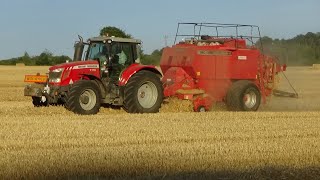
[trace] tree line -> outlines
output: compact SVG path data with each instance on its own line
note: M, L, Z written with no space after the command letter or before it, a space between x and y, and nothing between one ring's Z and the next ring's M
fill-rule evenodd
M294 37L290 39L273 39L267 36L262 37L261 39L256 42L256 46L262 50L264 54L275 56L279 59L279 63L286 64L290 66L309 66L313 64L320 64L320 32L317 33L309 32L305 34L306 35L301 34ZM159 65L163 49L159 50L155 50L149 55L142 55L142 62L146 64L152 64Z
M58 64L64 63L67 61L71 61L71 58L65 55L58 56L54 56L52 53L46 50L39 55L37 56L30 56L26 51L23 56L15 58L13 58L5 60L0 60L0 65L15 65L18 63L22 63L26 65L27 66L50 66ZM144 64L148 64L159 65L162 52L162 50L155 50L150 54L146 54L142 52L141 55L141 63Z
M261 38L262 45L264 53L273 55L278 57L281 63L285 63L292 66L303 65L310 65L320 63L320 32L316 33L309 32L304 35L298 35L293 38L289 39L273 39L269 37L265 37ZM257 44L261 47L259 40Z
M64 63L71 60L71 58L65 55L58 56L52 55L54 54L47 50L46 50L39 55L35 56L30 56L26 51L23 56L0 61L0 65L15 65L18 63L22 63L28 66L49 66Z
M290 65L310 65L320 63L320 32L316 33L309 32L303 36L302 34L290 39L273 39L266 36L261 38L256 44L259 48L263 49L263 52L266 54L277 56L281 62ZM50 51L46 50L39 55L35 56L30 56L26 51L23 56L0 61L0 65L14 65L18 63L23 63L26 65L53 65L63 63L67 61L71 61L70 57L64 55L58 56L53 55ZM159 65L163 49L156 49L150 54L146 54L141 51L141 60L142 64L148 64ZM123 30L119 28L112 26L106 26L100 30L99 35L113 36L127 38L133 38L132 35L127 33Z

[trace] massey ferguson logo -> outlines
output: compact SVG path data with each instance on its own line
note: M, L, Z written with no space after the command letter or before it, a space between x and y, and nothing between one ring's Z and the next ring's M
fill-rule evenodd
M82 65L74 66L73 69L80 69L95 68L99 68L99 65L97 64L88 64L86 65Z
M199 50L198 53L200 55L208 55L223 56L230 56L233 54L229 51L225 51L213 50Z

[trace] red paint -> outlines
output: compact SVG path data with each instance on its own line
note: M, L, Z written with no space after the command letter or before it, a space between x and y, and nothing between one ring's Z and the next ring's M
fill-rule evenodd
M285 68L276 63L275 59L261 54L259 50L253 47L247 47L244 39L218 39L219 41L223 41L223 44L211 46L199 46L195 44L189 44L181 43L164 49L161 60L160 65L163 75L164 93L165 97L172 96L176 96L182 99L188 94L183 95L175 93L178 89L200 89L205 91L204 96L191 95L195 110L202 105L207 109L211 106L213 102L224 101L227 92L233 81L240 80L249 80L255 83L260 90L264 103L266 100L266 96L269 96L272 92L272 88L267 87L268 83L274 83L274 75L279 72L285 70Z
M65 86L69 85L71 79L74 83L75 82L81 79L86 79L86 75L93 76L96 78L100 78L100 69L98 68L82 68L76 69L74 68L78 66L93 65L99 65L98 61L93 60L89 60L87 61L78 61L74 62L66 63L61 64L50 67L49 70L52 71L55 69L62 68L64 68L64 70L61 77L61 82L59 83L51 83L49 84L61 86Z
M124 70L119 79L119 86L124 86L134 74L142 70L146 70L151 71L157 74L161 75L161 73L157 70L155 66L149 65L142 65L137 63L133 63L135 64L132 64Z
M100 79L100 72L99 65L98 61L93 60L89 60L87 61L80 61L68 63L61 64L54 66L50 67L49 70L52 71L59 68L64 68L64 70L61 77L61 82L59 83L51 83L49 84L60 86L65 86L69 85L71 79L73 83L81 79L89 79L89 76L92 76L98 79ZM119 79L119 84L120 86L124 86L132 76L133 75L139 71L144 70L146 70L151 71L160 75L162 74L157 70L155 66L147 65L143 65L135 63L126 68L121 75ZM86 65L95 65L99 68L94 68L86 67Z

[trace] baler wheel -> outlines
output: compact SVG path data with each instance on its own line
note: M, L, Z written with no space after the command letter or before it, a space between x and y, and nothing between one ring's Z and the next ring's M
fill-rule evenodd
M81 80L77 82L70 88L70 89L67 96L65 106L65 108L77 114L85 115L96 114L98 113L100 108L101 102L101 96L100 92L99 87L94 81L86 80Z
M204 106L200 106L197 108L197 112L206 112L207 111Z
M124 92L124 104L123 106L126 111L130 113L154 113L159 112L163 99L163 89L162 84L159 77L154 72L142 70L133 75L128 82L125 87Z
M230 88L227 93L226 100L228 110L235 111L257 111L260 105L261 101L261 94L258 88L253 82L245 80L241 80L232 84Z

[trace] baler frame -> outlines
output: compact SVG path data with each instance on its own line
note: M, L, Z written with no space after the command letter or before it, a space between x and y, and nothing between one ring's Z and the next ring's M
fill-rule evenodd
M259 41L260 50L261 50L263 54L263 45L261 39L261 34L259 26L255 25L236 24L232 24L212 23L208 23L202 22L204 23L178 23L174 43L175 45L178 37L194 38L195 39L200 40L201 36L209 36L217 38L229 38L236 39L241 38L241 39L245 38L246 39L253 44L250 45L254 46L255 42ZM192 34L179 34L181 25L188 25L193 26L194 33ZM234 28L235 30L235 35L223 36L219 34L219 28ZM215 35L206 34L202 34L203 27L207 28L211 28L215 29ZM250 34L248 35L239 35L239 30L242 28L250 28ZM234 48L238 48L238 42L237 41ZM254 36L254 31L256 31L257 35L258 36ZM198 32L197 30L198 27Z
M164 92L165 97L175 96L181 99L187 99L192 100L195 111L199 111L208 110L214 102L223 101L227 103L231 110L257 110L260 104L260 96L264 104L267 96L271 95L274 88L275 79L275 75L280 72L285 70L285 67L280 64L277 58L264 55L260 27L255 25L237 24L207 23L201 23L178 23L173 46L165 48L161 61L160 66L164 74L163 81L165 91ZM255 93L255 105L252 107L246 107L239 104L247 100L247 96L244 92L248 86L251 92ZM232 101L240 98L241 102L237 102L235 107ZM241 96L234 91L241 88ZM223 68L210 70L210 67L215 68L219 66ZM185 29L181 30L181 28L188 26L187 34ZM179 37L182 37L182 41L176 42ZM204 93L197 93L202 90ZM224 33L220 33L222 29Z

